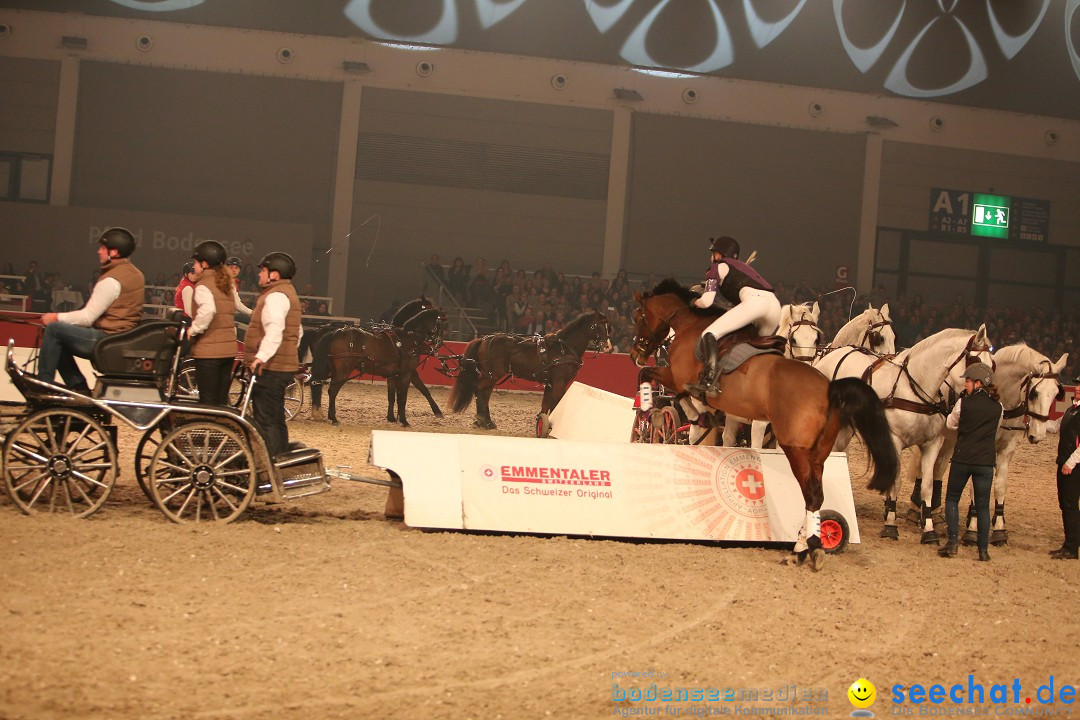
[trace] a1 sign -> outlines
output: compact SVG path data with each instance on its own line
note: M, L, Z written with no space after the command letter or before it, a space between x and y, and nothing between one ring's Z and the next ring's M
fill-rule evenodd
M929 231L934 232L968 235L971 227L971 193L960 191L937 188L932 188L930 200Z

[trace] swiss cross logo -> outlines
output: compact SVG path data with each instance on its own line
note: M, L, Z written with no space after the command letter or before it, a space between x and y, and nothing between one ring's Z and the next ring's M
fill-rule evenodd
M755 468L745 468L737 473L734 483L739 493L749 500L754 501L760 500L764 498L765 494L763 475Z

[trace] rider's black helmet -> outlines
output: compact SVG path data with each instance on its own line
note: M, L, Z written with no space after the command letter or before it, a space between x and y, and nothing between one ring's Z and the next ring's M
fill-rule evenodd
M269 271L277 271L282 279L290 279L294 277L296 270L296 264L292 257L286 253L282 252L272 252L262 258L259 263L259 267L264 267Z
M185 262L182 269L182 274L186 276L188 274L194 272L195 268L195 263L191 260Z
M226 250L222 244L213 240L209 240L203 242L196 246L192 257L193 259L205 262L211 267L216 267L222 265L226 260Z
M119 258L127 258L135 251L136 243L134 236L128 229L120 227L112 227L103 231L99 239L99 243L103 245L108 249L117 250Z
M225 261L226 266L241 267L242 263L241 259L236 256L231 256Z
M725 257L738 258L740 249L738 242L729 236L722 236L710 240L710 252L719 252Z

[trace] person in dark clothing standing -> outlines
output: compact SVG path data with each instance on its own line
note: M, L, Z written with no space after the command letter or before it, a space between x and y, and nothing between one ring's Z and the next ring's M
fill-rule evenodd
M1080 473L1074 473L1074 469L1080 461L1080 383L1073 389L1072 404L1059 419L1051 422L1049 429L1057 429L1059 433L1059 441L1056 461L1057 469L1057 492L1064 530L1064 541L1061 547L1049 552L1053 559L1078 559L1080 555Z
M948 543L938 551L943 558L953 558L958 552L959 502L969 479L972 479L977 518L978 540L978 560L990 561L988 550L991 520L989 506L996 459L996 434L1004 411L992 384L993 376L991 368L983 363L974 363L965 370L965 392L954 406L946 421L947 427L957 430L957 439L951 462L946 494L946 519L948 530Z

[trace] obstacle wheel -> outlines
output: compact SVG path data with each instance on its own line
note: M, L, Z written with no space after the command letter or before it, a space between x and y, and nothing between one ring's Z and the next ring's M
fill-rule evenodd
M539 413L536 418L536 438L545 438L549 436L552 426L549 417L546 413Z
M23 513L30 514L36 512L68 513L75 517L86 517L98 510L109 496L118 473L117 450L104 426L88 415L72 410L58 408L36 412L25 419L8 434L3 446L2 463L5 486L10 497Z
M636 411L631 431L630 440L633 443L650 443L652 435L652 426L650 421L651 412Z
M828 553L839 553L845 549L849 540L849 527L847 521L840 513L830 510L820 510L820 538L822 542L822 548Z
M197 422L179 426L165 435L151 457L145 479L155 504L171 520L178 523L205 522L227 523L237 518L249 505L256 491L257 479L254 456L246 440L230 428L215 423Z
M680 422L678 415L674 408L668 406L653 412L651 420L652 429L651 444L676 444L678 429Z

